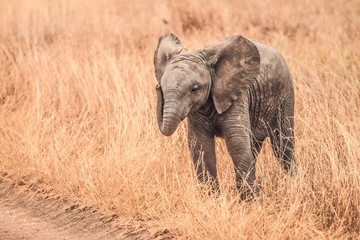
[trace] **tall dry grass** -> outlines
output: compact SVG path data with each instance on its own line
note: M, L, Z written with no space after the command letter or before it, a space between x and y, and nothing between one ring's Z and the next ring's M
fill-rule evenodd
M360 41L360 6L358 1L311 1L307 0L293 1L276 0L272 1L204 1L145 1L92 1L0 0L0 172L16 183L35 184L86 204L94 205L106 213L119 215L117 222L139 228L148 228L155 236L194 239L312 239L359 238L360 224ZM275 47L285 56L292 73L296 90L296 154L299 172L295 179L284 175L267 142L264 147L257 163L257 178L261 185L262 203L245 204L241 202L233 190L234 180L232 165L222 140L217 139L218 168L222 193L218 198L203 194L198 185L187 147L186 123L182 123L172 137L166 138L160 134L155 118L155 80L152 59L158 38L167 31L177 34L187 49L196 49L215 42L227 35L240 34Z

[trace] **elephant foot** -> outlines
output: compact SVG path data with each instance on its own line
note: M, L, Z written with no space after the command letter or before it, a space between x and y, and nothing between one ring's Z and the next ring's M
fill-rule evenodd
M201 185L200 186L202 191L208 196L213 196L218 197L220 196L220 192L219 183L217 179L212 179L205 182L200 181Z
M259 188L257 184L255 183L251 185L247 184L246 185L244 184L238 185L237 183L237 189L240 195L240 199L243 201L250 202L252 202L256 200L260 200L261 201L259 197Z

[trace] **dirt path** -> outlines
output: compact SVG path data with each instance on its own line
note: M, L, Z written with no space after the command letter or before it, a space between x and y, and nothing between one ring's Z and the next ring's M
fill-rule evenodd
M39 240L55 240L74 239L79 240L83 238L77 234L71 233L65 229L62 229L57 226L50 223L39 218L32 216L27 209L21 208L13 208L10 203L6 203L0 200L0 239L5 240L16 240L23 239L30 240L34 239Z
M0 180L0 240L63 240L104 239L108 240L115 239L150 239L150 235L147 231L136 228L127 228L126 226L120 227L118 221L119 215L108 216L101 213L89 206L82 206L78 203L70 202L60 196L56 196L49 192L34 190L32 186L11 187Z

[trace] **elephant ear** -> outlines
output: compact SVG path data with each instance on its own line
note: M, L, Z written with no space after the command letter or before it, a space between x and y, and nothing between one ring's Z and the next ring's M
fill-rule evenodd
M160 83L161 78L165 70L166 65L169 60L172 56L177 54L181 52L183 48L183 47L178 37L171 33L167 33L160 37L158 43L157 48L154 55L154 60L155 74L158 81Z
M260 70L260 57L258 49L252 42L241 36L231 36L225 38L214 45L208 46L200 50L207 56L209 63L214 70L212 78L212 87L211 92L215 107L218 113L221 114L226 111L239 96L247 91L249 87L255 80Z

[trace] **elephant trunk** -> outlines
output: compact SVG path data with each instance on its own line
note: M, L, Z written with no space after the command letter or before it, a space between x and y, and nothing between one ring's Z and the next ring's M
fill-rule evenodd
M166 136L171 136L175 131L179 123L185 118L186 114L183 107L181 106L180 102L173 97L173 98L169 97L165 102L164 99L163 93L160 85L159 87L159 84L156 88L157 96L157 111L156 109L157 116L157 120L159 128L162 134Z

